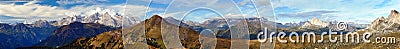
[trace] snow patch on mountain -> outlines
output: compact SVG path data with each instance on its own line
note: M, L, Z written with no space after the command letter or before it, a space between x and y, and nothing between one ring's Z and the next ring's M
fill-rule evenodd
M121 27L122 23L122 21L133 21L133 23L139 23L136 21L141 21L139 20L132 20L130 19L134 17L125 17L115 11L111 9L107 9L97 8L97 9L90 11L83 13L85 14L77 15L72 15L68 17L64 18L63 18L55 23L53 23L53 25L58 26L67 25L74 22L91 23L97 23L109 26L117 27ZM123 20L126 19L128 20Z

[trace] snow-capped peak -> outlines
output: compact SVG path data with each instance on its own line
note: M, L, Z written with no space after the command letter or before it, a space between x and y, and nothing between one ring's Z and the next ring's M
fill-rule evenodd
M114 10L110 9L106 9L100 8L99 7L95 9L87 12L86 11L85 16L87 16L98 13L101 14L106 14L107 13L113 17L120 15Z
M120 27L122 24L123 17L117 13L113 10L112 9L108 9L96 8L96 9L86 12L85 13L85 14L78 15L74 15L69 17L64 18L58 21L57 23L53 24L54 25L59 26L63 25L67 25L74 22L90 23L97 23L109 26Z

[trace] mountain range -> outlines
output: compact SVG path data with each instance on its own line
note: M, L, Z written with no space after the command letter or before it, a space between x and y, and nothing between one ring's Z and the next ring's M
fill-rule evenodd
M111 27L100 24L92 23L85 23L76 22L72 23L68 25L61 26L61 27L55 30L54 31L51 35L50 37L49 37L45 40L41 41L41 42L34 45L35 46L45 46L56 47L63 46L70 43L79 38L85 37L86 38L92 37L102 33L105 32L117 29L112 27Z
M34 24L35 25L29 24L25 24L19 23L14 25L6 24L0 24L0 38L4 39L2 40L0 40L1 41L0 44L0 48L11 49L18 47L25 47L35 45L33 44L38 43L50 36L57 27L51 26L42 26L47 24L40 25ZM44 22L35 22L38 23L46 23Z
M74 15L66 17L56 21L57 22L52 23L52 25L56 26L60 26L67 25L74 22L89 23L95 23L102 24L108 26L117 27L121 27L123 23L123 21L129 21L124 23L126 23L126 25L129 25L140 22L140 20L139 20L135 17L131 17L123 16L120 14L115 12L115 11L108 9L98 9L96 10L91 11L93 12L89 12L92 14L80 15Z

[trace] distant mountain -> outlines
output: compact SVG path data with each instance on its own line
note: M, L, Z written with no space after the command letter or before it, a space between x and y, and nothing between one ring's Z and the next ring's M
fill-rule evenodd
M183 21L178 20L172 17L165 17L167 18L163 18L163 22L164 21L177 26L186 26L184 27L190 26L188 24Z
M51 23L46 20L40 20L36 21L33 25L35 27L52 27L52 25L50 24Z
M307 22L300 22L298 23L285 23L284 25L289 27L302 26Z
M67 25L74 22L91 23L96 23L106 25L106 26L121 27L123 21L128 21L134 23L138 23L140 20L135 19L134 17L130 17L122 16L121 14L117 13L114 11L107 9L103 9L105 10L95 10L90 13L91 14L83 15L74 15L64 18L63 18L52 24L52 25L59 26Z
M238 18L227 18L223 19L213 19L207 20L200 25L201 26L197 26L193 27L193 26L190 28L199 32L205 29L209 29L215 31L213 32L217 32L217 37L222 38L231 38L230 35L231 35L230 32L231 28L229 27L244 27L244 25L234 25L237 24L247 24L246 29L249 29L249 33L252 34L256 34L264 30L264 28L268 28L269 31L275 31L277 27L278 28L284 28L289 26L286 26L280 23L276 22L270 21L264 18L240 18L242 19ZM257 37L252 37L251 35L251 39L255 39ZM228 25L228 21L232 23Z
M114 17L113 18L110 14L109 15L107 11L106 13L100 14L101 13L96 13L92 15L88 16L79 16L81 15L67 17L57 21L57 22L52 25L54 25L58 26L67 25L74 22L90 23L97 23L109 26L117 27L121 26L123 17L119 15L117 15Z
M306 28L309 27L319 27L324 28L322 27L327 27L331 24L330 23L322 21L317 18L313 17L315 18L312 18L312 20L305 23L304 23L302 27Z
M0 24L0 38L2 38L1 42L0 43L0 48L9 49L13 49L17 47L24 47L31 46L35 44L40 42L50 36L57 27L54 27L50 25L46 24L46 21L42 21L40 22L35 23L37 24L31 25L27 24L19 23L13 25L5 24Z
M65 45L70 43L76 40L76 39L84 37L87 38L95 36L104 32L110 31L115 29L115 28L107 26L101 24L91 23L85 23L75 22L68 25L65 25L55 30L53 34L48 38L45 40L41 40L43 41L39 43L34 46L45 46L56 47Z
M389 14L388 18L380 17L374 20L367 28L367 30L371 30L375 32L394 32L399 31L400 27L400 17L399 12L395 10L391 10L390 15Z
M358 24L350 22L342 22L347 24L344 24L348 27L344 28L338 28L338 24L337 23L339 22L333 21L329 22L325 22L321 20L320 20L317 18L312 18L311 21L302 22L298 23L290 23L287 25L295 25L299 24L297 25L303 24L300 26L294 26L286 28L279 28L278 31L281 32L317 32L317 34L324 32L333 31L338 31L347 33L348 32L353 32L360 29L364 29L363 28L362 26L358 26L358 25L362 25L363 24Z
M184 23L190 26L198 26L202 23L195 22L193 21L183 20L183 24Z

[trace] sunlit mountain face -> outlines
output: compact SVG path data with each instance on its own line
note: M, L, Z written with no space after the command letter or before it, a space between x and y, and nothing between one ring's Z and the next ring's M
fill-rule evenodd
M367 0L363 1L343 0L310 0L306 1L282 0L0 0L0 39L0 49L310 49L321 48L344 49L399 49L400 30L400 16L398 11L400 8L400 1L396 0Z

